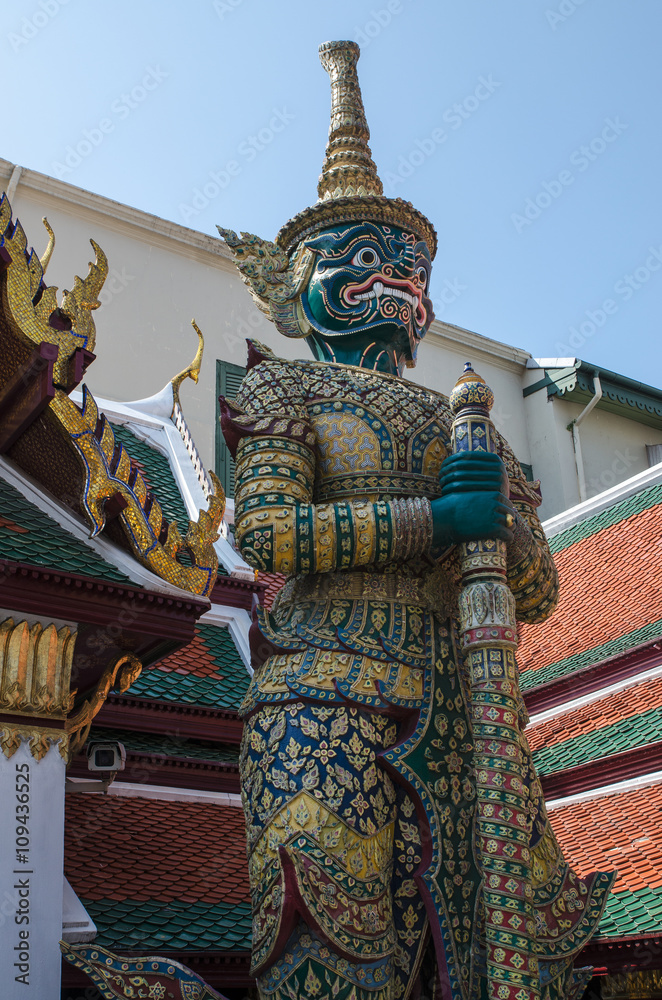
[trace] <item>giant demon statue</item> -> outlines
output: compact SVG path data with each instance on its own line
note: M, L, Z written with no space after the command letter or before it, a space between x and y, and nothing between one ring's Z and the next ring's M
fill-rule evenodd
M567 867L551 828L523 730L527 720L517 681L515 621L543 621L555 608L558 580L536 512L541 497L489 420L489 389L469 370L454 397L455 426L447 397L402 378L434 318L428 291L437 235L428 220L407 202L384 197L367 142L369 137L356 72L359 47L349 41L323 44L320 57L332 84L331 128L317 203L286 223L274 243L221 230L255 299L284 336L306 338L317 360L289 362L252 343L248 372L236 400L223 402L222 431L236 459L235 538L251 566L288 577L270 612L261 611L254 628L255 672L243 709L245 728L241 765L254 915L253 967L263 999L360 1000L437 996L452 1000L557 1000L576 996L587 974L573 970L573 960L597 926L611 878L603 873L580 879Z

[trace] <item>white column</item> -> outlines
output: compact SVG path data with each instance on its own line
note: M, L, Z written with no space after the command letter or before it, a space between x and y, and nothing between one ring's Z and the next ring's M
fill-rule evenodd
M2 732L4 752L0 752L0 930L0 991L4 1000L61 1000L61 956L59 941L62 935L65 764L57 743L46 744L39 731L12 727Z

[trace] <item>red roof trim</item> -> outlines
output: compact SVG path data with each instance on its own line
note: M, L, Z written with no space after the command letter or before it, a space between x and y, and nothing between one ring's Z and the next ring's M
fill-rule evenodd
M219 710L200 706L133 698L111 694L96 718L95 724L112 728L122 728L148 733L174 733L200 740L212 740L239 744L244 726L236 712Z
M658 638L630 649L627 653L621 653L545 685L530 689L522 694L529 714L533 715L562 704L569 700L578 698L662 663L662 640Z
M242 580L228 576L218 576L210 595L211 603L241 608L251 611L254 596L256 594L262 604L264 594L267 588L266 583Z
M141 752L127 751L125 769L118 773L115 782L120 783L142 783L166 787L174 787L217 792L240 793L240 783L238 765L228 762L212 761L190 758L179 758ZM67 771L69 776L89 778L90 774L85 758L78 756Z
M605 968L608 974L656 969L662 968L662 937L658 935L636 937L620 937L616 939L593 939L581 953L575 964L588 965Z
M16 563L2 560L0 564L0 605L18 612L43 615L45 606L52 617L89 624L116 624L119 609L123 610L127 599L139 603L139 627L141 633L187 642L192 638L191 626L209 607L207 600L192 594L190 598L181 598L136 587L22 563Z

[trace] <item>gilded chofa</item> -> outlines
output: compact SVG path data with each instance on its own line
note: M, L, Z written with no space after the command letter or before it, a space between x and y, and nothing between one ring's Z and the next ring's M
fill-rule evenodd
M224 510L225 496L218 480L210 473L211 488L207 511L200 511L197 521L189 523L184 539L175 520L167 522L158 499L154 496L126 448L116 441L112 426L99 411L90 391L83 387L83 407L78 407L69 395L94 357L96 334L92 313L100 306L99 295L108 271L108 262L101 248L91 239L96 256L85 279L75 277L72 290L65 290L60 303L55 286L45 286L44 274L54 248L54 234L48 223L49 243L41 261L33 249L28 250L26 237L20 222L13 223L10 205L5 195L0 202L0 262L11 329L9 335L17 366L29 379L37 355L51 365L50 385L43 401L51 421L39 426L45 437L38 447L48 450L48 433L66 442L81 471L79 488L70 481L60 499L87 518L92 537L103 531L110 515L117 518L133 554L143 565L169 583L195 594L208 596L216 580L218 561L214 546ZM182 374L194 376L201 361L201 345L194 363ZM184 549L190 558L184 563L178 556ZM20 386L13 388L15 395L20 397ZM4 450L17 443L13 437Z

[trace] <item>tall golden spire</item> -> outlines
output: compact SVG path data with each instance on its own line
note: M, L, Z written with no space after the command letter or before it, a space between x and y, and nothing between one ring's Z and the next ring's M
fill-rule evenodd
M327 227L348 223L370 222L397 226L414 233L426 242L433 259L436 253L437 239L434 227L424 215L403 199L386 197L368 146L369 132L363 105L356 66L360 53L359 46L353 41L324 42L319 49L322 65L329 74L331 83L331 120L326 154L318 186L319 201L296 215L282 227L276 239L276 245L290 255L302 241Z
M383 188L368 145L370 134L365 115L356 66L360 53L359 46L353 41L324 42L319 49L321 64L329 75L331 83L331 118L326 155L318 185L319 200L351 196L383 195Z

